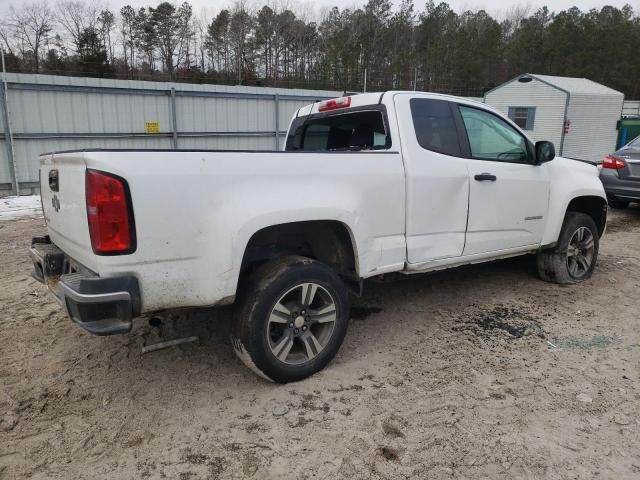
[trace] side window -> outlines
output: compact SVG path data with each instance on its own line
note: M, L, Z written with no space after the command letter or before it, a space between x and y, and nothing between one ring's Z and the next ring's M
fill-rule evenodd
M526 140L523 136L506 122L495 115L480 109L460 105L459 108L467 133L472 157L477 159L494 160L509 162L527 163L529 158Z
M508 112L508 117L517 125L524 130L534 130L535 113L536 107L509 107Z
M416 137L419 144L422 148L444 154L455 156L461 156L461 149L453 115L451 109L450 102L442 100L414 98L410 100L410 106Z

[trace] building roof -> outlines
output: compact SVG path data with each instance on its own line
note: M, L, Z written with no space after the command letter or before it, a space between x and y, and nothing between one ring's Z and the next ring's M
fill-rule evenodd
M531 74L532 77L539 79L571 93L589 94L622 95L622 93L606 86L588 79L584 78L565 77L544 75Z
M589 94L600 95L623 96L623 93L588 79L584 78L566 77L535 74L525 73L503 84L498 86L490 91L494 91L512 82L528 77L533 78L557 88L570 94Z

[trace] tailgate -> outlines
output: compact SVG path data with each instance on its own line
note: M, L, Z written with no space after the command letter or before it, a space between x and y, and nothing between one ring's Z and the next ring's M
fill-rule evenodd
M86 166L82 152L47 155L41 157L40 182L42 201L45 219L52 242L73 259L88 268L95 270L95 260L90 241L86 209L85 188L85 176Z

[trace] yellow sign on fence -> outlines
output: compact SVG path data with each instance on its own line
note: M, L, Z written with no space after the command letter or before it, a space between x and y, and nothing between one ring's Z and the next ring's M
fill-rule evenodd
M160 129L159 122L155 121L153 122L145 122L145 133L150 134L155 134L160 133Z

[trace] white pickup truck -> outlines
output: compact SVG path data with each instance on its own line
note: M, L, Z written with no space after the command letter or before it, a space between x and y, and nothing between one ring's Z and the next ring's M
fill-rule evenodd
M258 374L276 382L296 381L319 371L334 357L344 338L350 318L348 287L360 288L363 279L393 272L412 274L537 252L539 273L543 280L572 284L589 278L593 270L606 224L607 200L595 166L555 156L551 142L534 143L512 122L484 104L450 96L412 92L388 92L356 95L312 104L298 110L291 121L284 151L79 150L41 155L41 195L49 235L33 238L30 254L35 268L34 277L47 284L63 305L71 319L90 332L103 335L129 332L135 318L148 318L167 311L235 303L232 344L239 357Z

